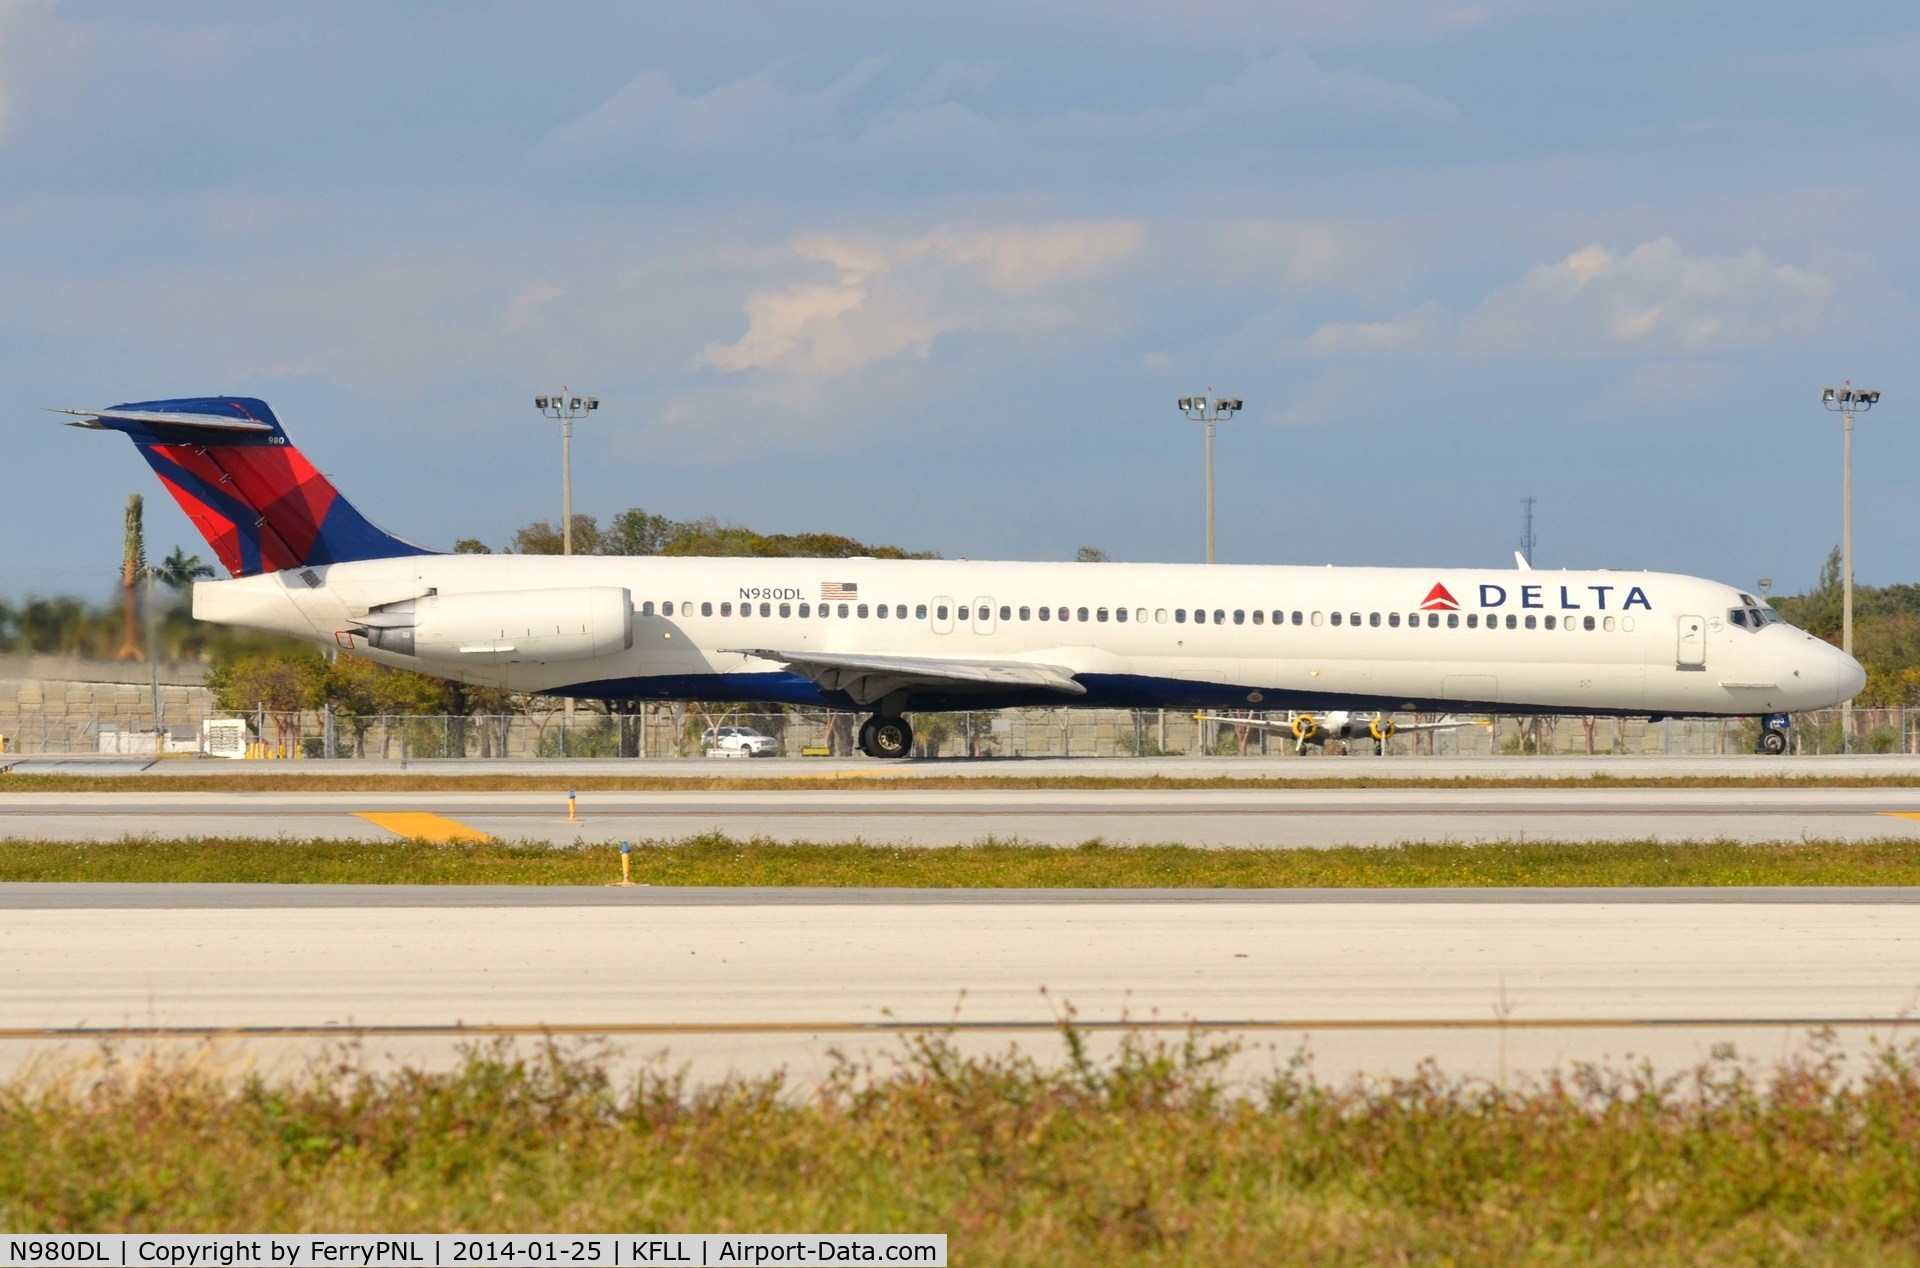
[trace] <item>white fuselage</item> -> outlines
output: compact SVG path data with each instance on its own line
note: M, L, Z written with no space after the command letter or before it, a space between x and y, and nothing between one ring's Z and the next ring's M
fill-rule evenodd
M1864 679L1857 663L1829 645L1783 623L1736 624L1729 614L1757 609L1739 590L1710 580L1660 573L888 560L430 555L313 567L194 586L196 618L289 634L438 676L523 691L608 698L748 700L859 707L750 649L1042 664L1070 671L1088 692L1072 698L1038 688L927 688L898 703L911 710L1039 703L1140 707L1419 709L1672 715L1749 715L1826 707L1854 694ZM369 611L457 596L468 609L510 592L517 612L542 590L604 593L609 586L626 592L633 616L622 640L570 658L548 659L504 630L411 656L368 647Z

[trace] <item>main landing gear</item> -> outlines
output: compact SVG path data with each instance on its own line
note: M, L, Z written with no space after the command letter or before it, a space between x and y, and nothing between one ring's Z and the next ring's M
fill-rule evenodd
M887 759L902 759L911 756L914 738L910 725L902 717L877 715L861 725L858 743L862 752L874 758Z

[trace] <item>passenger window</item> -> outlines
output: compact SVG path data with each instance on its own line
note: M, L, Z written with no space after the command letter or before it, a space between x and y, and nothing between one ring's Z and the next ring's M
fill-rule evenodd
M1343 616L1340 612L1333 612L1330 617L1330 621L1333 626L1339 626L1342 624Z
M1604 632L1613 632L1616 627L1615 617L1609 615L1604 618L1603 622Z
M1622 632L1631 632L1634 628L1634 618L1627 616L1622 616L1620 626Z
M1148 620L1148 610L1143 607L1135 610L1135 618L1138 623L1146 623Z
M1261 610L1254 610L1252 613L1252 622L1256 625L1261 625L1264 623L1265 613Z
M1595 619L1592 615L1588 615L1582 618L1583 629L1587 631L1593 631L1597 625Z
M1549 615L1543 618L1544 628L1551 630L1556 628L1556 616Z
M783 618L789 618L792 614L791 604L784 602L779 605L779 616Z
M1381 615L1377 612L1369 614L1368 623L1370 627L1378 628L1381 624Z
M861 619L866 619L869 615L869 605L865 604L859 604L856 609L857 617Z
M1069 621L1069 608L1062 607L1057 610L1057 617L1059 621L1064 622Z
M713 604L710 602L702 602L701 607L701 616L710 618L713 614Z
M1003 605L999 610L999 620L1005 622L1011 620L1011 607Z
M1291 619L1291 623L1296 626L1300 626L1303 622L1303 612L1297 610L1292 612ZM1318 624L1317 620L1313 623Z
M842 619L849 617L849 605L846 603L840 603L837 607L837 616Z
M674 615L674 605L673 601L663 601L661 607L662 616L670 616Z
M907 608L905 604L896 605L894 614L896 619L903 620L907 618Z
M1471 629L1478 628L1479 624L1479 617L1477 613L1469 613L1466 618L1466 622L1467 628Z
M1089 621L1089 609L1082 607L1077 610L1077 619L1082 622Z
M654 615L654 605L653 601L643 601L641 608L641 614L645 616L650 616Z
M1323 621L1323 614L1315 610L1311 615L1311 625L1315 627L1321 626Z
M1168 610L1163 609L1156 609L1154 617L1155 623L1165 624L1168 620Z
M1458 628L1460 624L1460 617L1458 613L1450 613L1447 618L1447 624L1448 628Z
M771 604L763 601L760 605L759 615L764 618L771 616Z
M1109 618L1109 609L1103 607L1096 610L1096 620L1102 623L1107 622Z
M1536 617L1530 614L1525 617L1525 628L1530 629L1536 628Z
M1037 612L1038 619L1043 622L1051 620L1051 609L1044 607L1040 607Z
M889 610L888 605L877 605L875 613L876 619L887 619L889 615Z
M1193 619L1196 624L1205 624L1207 619L1206 611L1202 609L1195 609L1193 615Z
M967 606L961 606L957 608L957 620L961 622L966 622L970 620L970 608Z
M1400 614L1396 612L1387 614L1387 623L1390 628L1399 628L1401 624L1401 618Z
M733 606L731 602L722 602L720 606L720 615L724 617L730 617L733 612Z
M1128 610L1123 607L1115 608L1115 618L1117 623L1125 623L1128 619Z
M1426 623L1429 628L1438 628L1440 623L1439 613L1429 613L1427 617Z
M1245 623L1245 614L1244 610L1235 610L1233 613L1233 620L1236 625L1240 625Z
M1224 610L1215 610L1213 614L1213 620L1215 624L1223 624L1225 621L1225 614Z
M915 609L915 618L919 620L924 620L928 618L929 611L927 604L918 604Z
M811 617L811 609L808 603L802 602L798 607L798 616L803 619Z
M1031 607L1023 606L1018 609L1018 619L1024 622L1031 619Z
M1185 623L1187 619L1187 614L1185 609L1174 609L1174 619L1176 623Z

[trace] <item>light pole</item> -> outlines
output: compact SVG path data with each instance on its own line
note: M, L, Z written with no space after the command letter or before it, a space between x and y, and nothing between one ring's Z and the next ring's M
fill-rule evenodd
M1213 451L1216 421L1230 417L1244 407L1241 398L1212 398L1208 396L1178 398L1178 408L1188 419L1205 424L1206 562L1212 565L1215 561L1214 468Z
M1830 386L1822 391L1822 404L1827 410L1842 413L1844 426L1843 459L1843 531L1842 554L1843 609L1843 650L1851 657L1853 649L1852 485L1851 462L1854 413L1870 410L1880 397L1879 391L1854 389L1849 380L1837 391ZM1843 753L1851 750L1852 702L1850 698L1842 703L1842 739Z
M561 422L563 471L563 555L572 555L572 530L570 464L570 444L572 423L599 407L599 400L595 397L569 396L564 385L561 392L552 396L537 395L534 402L544 417Z

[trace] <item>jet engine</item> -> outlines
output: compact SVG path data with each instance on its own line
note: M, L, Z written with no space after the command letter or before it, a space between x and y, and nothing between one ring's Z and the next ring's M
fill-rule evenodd
M374 608L355 623L371 647L395 654L469 663L539 663L590 659L619 652L633 646L631 592L620 587L582 587L578 588L483 592L448 595L431 594Z

